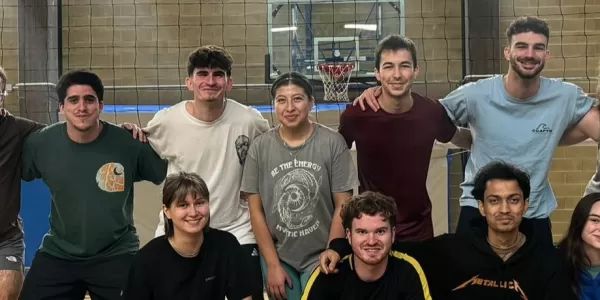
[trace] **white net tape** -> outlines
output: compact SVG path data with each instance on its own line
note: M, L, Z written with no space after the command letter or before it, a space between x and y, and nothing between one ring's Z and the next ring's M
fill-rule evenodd
M348 93L349 80L352 74L354 64L322 64L317 67L324 86L324 101L349 102Z

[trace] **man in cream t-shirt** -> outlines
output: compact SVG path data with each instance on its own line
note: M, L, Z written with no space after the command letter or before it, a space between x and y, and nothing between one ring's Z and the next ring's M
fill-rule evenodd
M255 291L252 295L253 299L259 299L263 297L262 277L256 241L252 231L247 203L240 199L240 189L244 164L249 146L253 139L270 128L268 122L257 110L225 97L225 93L231 90L233 83L231 76L232 58L223 48L215 46L203 46L192 52L188 59L186 85L194 95L194 100L184 101L158 112L144 129L151 145L160 156L168 161L167 175L182 171L198 173L208 185L210 196L210 227L226 231L233 234L251 259L248 278L255 283ZM160 222L156 231L156 236L164 235L164 214L160 211Z

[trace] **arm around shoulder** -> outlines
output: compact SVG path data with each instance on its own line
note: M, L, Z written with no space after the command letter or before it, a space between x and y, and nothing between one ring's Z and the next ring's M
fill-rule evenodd
M44 128L46 125L35 121L19 117L15 117L15 120L19 130L19 133L22 139L26 138L29 134L37 130Z
M448 116L451 120L451 121L459 126L465 126L470 121L469 110L469 105L468 92L471 84L466 84L468 85L461 86L449 93L445 98L440 101L444 107Z

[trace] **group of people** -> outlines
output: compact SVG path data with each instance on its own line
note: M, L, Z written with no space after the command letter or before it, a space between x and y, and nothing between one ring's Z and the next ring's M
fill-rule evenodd
M575 144L590 138L597 142L600 136L600 114L594 100L573 84L540 76L548 54L549 29L547 23L535 17L522 17L512 22L506 31L508 45L503 52L509 64L508 73L461 86L440 101L452 123L469 128L471 138L460 203L461 210L456 233L434 237L406 236L406 229L398 231L398 219L394 210L381 205L348 222L346 237L331 241L327 250L320 256L320 266L311 275L302 299L565 299L600 299L600 174L598 170L574 210L568 232L556 248L552 239L550 215L557 205L548 180L548 172L554 152L558 146ZM402 158L402 150L413 146L428 128L412 126L406 119L416 122L419 103L424 103L414 94L386 102L392 93L408 84L417 70L415 51L404 51L405 59L389 66L396 73L390 78L385 79L385 55L378 56L378 77L382 86L367 90L342 114L340 132L344 134L346 128L368 128L348 116L358 112L362 123L369 116L384 116L404 121L404 127L392 127L392 122L384 122L390 147L397 139L402 141L396 147L370 152L372 162L389 149L395 152L403 164L388 164L389 171L377 175L421 172L408 162L423 151L414 151ZM396 201L398 211L406 209L401 199L373 183L374 172L367 175L365 169L372 169L374 164L364 165L361 174L361 188L381 191ZM369 135L347 140L356 142L359 160L366 154L362 150L377 146L361 144L361 139L373 143L384 130L381 124L379 130L369 129ZM411 179L395 182L399 189L412 191L415 187L403 185ZM430 112L431 124L444 124ZM366 201L362 195L350 201ZM410 135L416 128L420 129L418 135ZM418 196L407 198L417 203ZM369 290L370 298L362 293ZM403 169L407 164L413 168Z
M409 38L393 34L380 41L375 54L375 75L381 86L367 90L341 113L338 131L311 120L309 114L316 102L314 88L304 75L293 71L279 76L270 89L277 125L272 127L258 111L225 96L233 88L232 57L222 46L201 46L188 56L186 85L195 98L158 111L144 129L132 124L115 125L101 120L104 89L101 79L91 71L75 70L63 74L56 88L64 121L49 126L17 117L0 108L0 299L82 299L87 292L94 299L262 299L265 290L271 299L600 299L595 288L600 263L600 174L592 178L585 196L574 211L570 229L558 250L553 244L549 215L557 205L546 176L556 147L600 138L600 114L594 99L572 84L539 76L548 55L549 28L543 20L527 16L510 23L504 55L509 63L508 73L461 86L439 102L410 91L419 71L416 47ZM435 142L453 144L471 151L465 173L457 233L434 237L429 195L426 186L430 157ZM23 231L20 216L20 180L43 179L52 193L50 228L35 256L26 278L23 274ZM144 180L162 186L162 206L155 238L141 248L133 220L133 183ZM0 71L0 101L5 97L6 72ZM357 147L357 166L352 160L350 148Z

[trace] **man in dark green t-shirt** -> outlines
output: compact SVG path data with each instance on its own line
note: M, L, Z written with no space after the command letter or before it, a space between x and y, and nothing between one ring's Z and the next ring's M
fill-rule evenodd
M36 254L24 283L21 299L82 299L87 291L95 299L118 299L134 254L139 248L139 241L133 222L133 182L147 180L159 185L164 180L167 166L149 145L131 138L130 132L117 126L100 120L99 116L103 108L103 84L96 74L84 71L71 71L62 76L56 88L60 103L60 109L66 121L49 126L29 135L25 142L22 160L22 178L28 182L39 177L48 185L52 196L50 219L50 231L44 236L41 247Z

